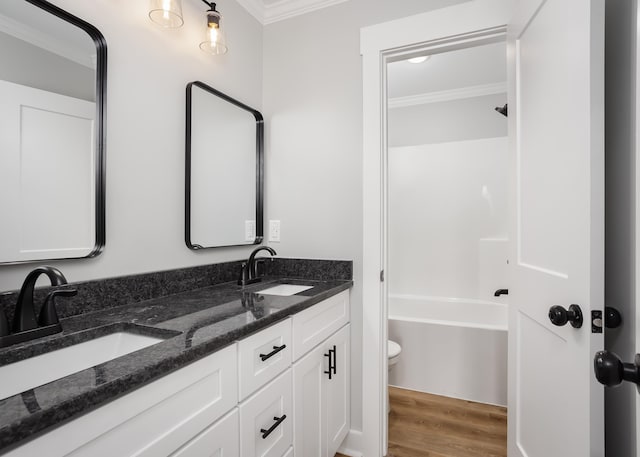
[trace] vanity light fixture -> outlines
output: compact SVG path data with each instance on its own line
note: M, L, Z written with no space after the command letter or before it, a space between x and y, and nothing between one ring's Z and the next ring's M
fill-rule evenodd
M204 41L200 43L200 47L203 51L214 55L223 54L228 51L224 33L221 28L220 23L222 16L216 9L216 3L202 0L210 8L206 12L206 28Z
M424 62L430 59L431 56L429 55L425 56L422 56L408 59L408 63L409 62L413 64L419 64Z
M181 0L150 0L149 18L155 23L165 28L178 28L183 25L182 8Z

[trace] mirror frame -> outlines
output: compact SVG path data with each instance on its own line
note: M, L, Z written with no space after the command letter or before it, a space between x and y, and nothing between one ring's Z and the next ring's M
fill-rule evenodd
M103 251L106 240L105 219L106 207L105 202L106 188L105 131L106 107L107 57L107 46L105 38L99 30L91 24L52 4L45 0L24 0L27 2L85 31L94 42L96 49L96 106L95 167L94 172L95 176L95 244L91 252L85 256L77 257L8 261L0 261L0 264L19 264L46 261L81 259L95 257Z
M237 246L250 246L262 243L264 235L263 219L264 177L264 118L260 112L211 87L200 81L193 81L186 85L186 114L185 177L185 243L190 250L198 250ZM198 244L193 244L191 240L191 162L192 155L191 144L192 120L192 90L194 86L220 98L225 101L252 114L256 121L256 236L254 241L241 244L213 246L202 246Z

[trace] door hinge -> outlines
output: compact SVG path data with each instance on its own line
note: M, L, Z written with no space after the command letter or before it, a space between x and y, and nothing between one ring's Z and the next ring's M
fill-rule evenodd
M381 270L380 273L380 282L384 282L384 270Z

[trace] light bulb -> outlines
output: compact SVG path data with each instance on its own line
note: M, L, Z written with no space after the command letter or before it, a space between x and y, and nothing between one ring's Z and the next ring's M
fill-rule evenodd
M200 43L200 49L208 53L216 55L225 53L228 51L224 34L220 26L221 17L220 13L214 10L210 10L206 12L206 27L204 41Z

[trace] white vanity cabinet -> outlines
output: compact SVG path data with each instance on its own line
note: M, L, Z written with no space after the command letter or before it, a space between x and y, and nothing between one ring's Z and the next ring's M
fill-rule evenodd
M294 450L297 455L307 457L333 457L349 431L350 425L350 327L348 323L349 309L348 292L337 295L293 317L294 353L297 353L295 334L309 341L313 340L319 343L293 364L294 406Z
M349 291L344 291L284 320L264 329L144 386L32 440L8 452L4 457L31 457L39 455L50 457L199 457L207 455L241 457L333 457L350 427L349 362Z

